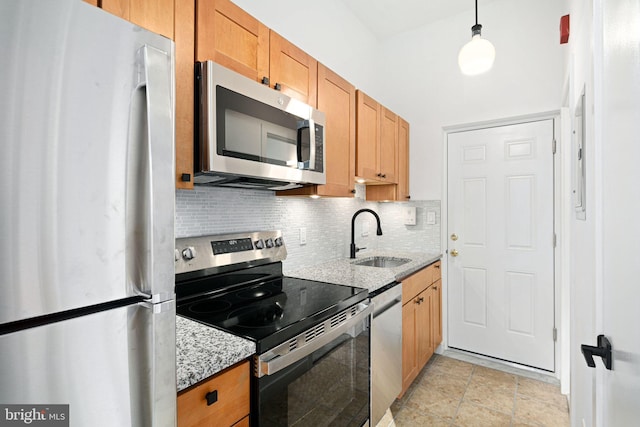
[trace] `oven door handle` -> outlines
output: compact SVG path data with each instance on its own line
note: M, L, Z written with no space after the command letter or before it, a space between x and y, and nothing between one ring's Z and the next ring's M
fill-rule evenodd
M302 346L289 351L285 354L276 354L272 351L256 356L255 376L260 377L267 375L272 375L306 357L315 351L334 340L355 325L369 317L369 321L373 310L373 305L365 302L357 304L361 311L346 321ZM331 319L324 321L330 325L325 325L326 330L330 326ZM276 352L282 345L274 348Z

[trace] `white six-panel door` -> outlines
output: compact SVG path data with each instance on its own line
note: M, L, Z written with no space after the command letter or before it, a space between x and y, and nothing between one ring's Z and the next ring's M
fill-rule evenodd
M448 343L452 347L554 372L554 333L553 164L553 119L448 134Z

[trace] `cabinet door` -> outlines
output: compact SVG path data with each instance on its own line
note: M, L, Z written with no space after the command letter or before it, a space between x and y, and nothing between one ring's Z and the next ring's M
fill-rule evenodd
M398 398L402 397L418 374L418 370L416 350L416 309L417 305L414 300L411 300L402 306L402 312L402 390Z
M176 187L183 189L192 189L194 174L193 154L194 146L194 68L195 0L175 0L175 42L176 104L175 109L176 121L175 125Z
M410 199L409 186L409 123L401 118L399 116L398 121L398 166L397 170L398 176L397 197L396 201L407 201Z
M416 326L417 366L420 371L433 354L432 320L432 299L433 293L430 287L418 295L418 302L416 310Z
M212 60L247 77L257 81L269 76L269 29L256 19L228 0L197 0L196 15L196 44L195 48L197 61Z
M305 52L271 30L270 33L270 53L269 74L271 87L279 85L282 92L289 96L300 100L314 107L318 106L317 105L318 64L316 60Z
M381 106L381 124L379 148L379 179L387 183L397 183L397 175L398 135L398 116L390 110Z
M345 80L321 64L318 64L318 109L326 114L325 139L326 185L319 187L319 195L343 197L353 196L352 192L355 188L355 128L356 104L355 87Z
M442 291L441 287L442 283L440 279L434 283L430 289L432 289L431 314L431 318L433 342L433 352L442 341L442 314L441 309Z
M233 425L248 415L250 411L249 403L250 395L250 375L249 362L245 361L220 373L188 390L180 393L177 399L178 427L209 426L216 426L227 427ZM207 401L210 397L212 402Z
M102 9L122 18L134 23L144 28L172 39L174 38L174 0L102 0L101 5Z
M372 98L360 91L356 92L357 103L356 152L356 176L367 180L378 181L378 146L380 135L380 105Z

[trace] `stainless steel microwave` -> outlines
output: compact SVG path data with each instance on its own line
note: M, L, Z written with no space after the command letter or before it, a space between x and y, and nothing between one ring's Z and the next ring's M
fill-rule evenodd
M198 133L195 146L195 184L276 190L300 187L305 184L322 184L326 183L324 149L325 115L311 106L243 76L211 61L196 63L196 99L198 111Z

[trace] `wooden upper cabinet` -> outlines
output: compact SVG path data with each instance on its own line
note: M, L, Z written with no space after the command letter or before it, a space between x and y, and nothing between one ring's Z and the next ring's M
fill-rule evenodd
M101 0L100 4L101 8L113 14L136 24L144 28L174 40L174 0Z
M357 102L356 155L356 175L363 179L373 181L378 181L378 155L379 157L378 147L380 135L380 125L381 107L379 103L369 96L358 90L356 93Z
M364 179L367 184L393 184L397 183L398 135L398 116L361 91L357 91L357 131L356 174L358 178Z
M264 77L269 77L269 28L228 0L197 0L196 7L195 57L197 61L211 60L256 81L261 82Z
M381 127L379 147L379 170L381 180L387 183L397 183L397 176L396 172L397 168L398 150L398 116L390 110L382 106L381 109Z
M410 198L409 175L409 156L410 152L409 145L409 123L400 117L398 119L398 166L397 171L398 177L397 184L397 201L408 201Z
M175 0L175 92L176 96L175 115L175 141L176 147L175 151L176 163L175 174L176 188L185 189L193 189L194 169L194 66L195 0Z
M323 187L318 195L328 195L342 197L352 197L355 189L355 175L356 103L356 91L354 86L321 64L318 64L318 109L326 114L325 139L325 157L327 183Z
M326 114L325 135L325 146L326 184L308 186L291 190L276 192L280 196L313 196L352 197L355 189L355 143L356 91L353 85L323 65L318 63L318 109Z
M270 54L269 75L271 88L279 85L279 90L290 97L298 99L314 107L318 106L317 105L318 64L316 60L305 52L282 37L272 30L270 31Z

